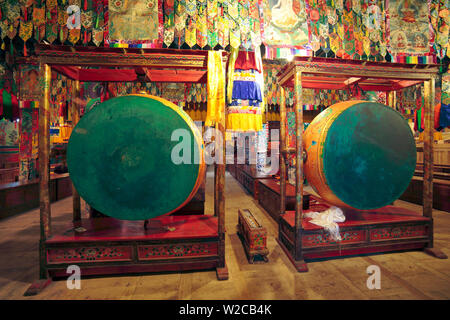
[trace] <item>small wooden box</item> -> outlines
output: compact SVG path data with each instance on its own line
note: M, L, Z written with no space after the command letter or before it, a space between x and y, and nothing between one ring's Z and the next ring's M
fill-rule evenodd
M249 262L250 263L267 262L268 260L267 256L269 252L267 248L267 233L266 229L262 226L248 209L239 209L238 222L237 229L244 246Z

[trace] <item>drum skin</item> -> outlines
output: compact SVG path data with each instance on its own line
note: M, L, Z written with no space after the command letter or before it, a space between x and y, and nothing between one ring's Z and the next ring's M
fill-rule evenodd
M337 206L365 210L376 209L390 204L401 196L408 186L414 173L416 164L416 147L412 132L407 123L401 114L389 107L379 103L366 101L344 101L331 106L322 112L313 120L305 131L303 137L303 146L306 153L306 160L304 164L304 170L307 180L316 192L326 201Z
M205 175L204 150L203 140L196 126L187 114L177 106L165 99L148 95L128 95L110 99L100 104L83 116L75 127L69 140L67 152L67 162L71 179L80 196L92 207L109 216L124 220L138 220L149 219L174 212L189 202L200 186ZM173 148L183 142L187 142L191 162L175 164L172 160ZM177 129L183 129L187 136L185 140L177 135L172 140L172 133ZM174 153L180 155L180 151Z

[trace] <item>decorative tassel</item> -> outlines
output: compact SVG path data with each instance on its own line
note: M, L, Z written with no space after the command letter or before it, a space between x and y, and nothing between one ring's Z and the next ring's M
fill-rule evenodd
M25 58L27 55L27 50L26 41L24 41L24 51L23 51Z

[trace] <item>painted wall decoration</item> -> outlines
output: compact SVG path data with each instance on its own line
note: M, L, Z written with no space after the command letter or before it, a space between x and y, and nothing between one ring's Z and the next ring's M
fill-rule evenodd
M431 36L430 34L429 19L429 9L426 1L418 0L389 0L389 9L390 17L389 21L390 27L390 45L392 53L400 53L423 54L430 52L429 44Z
M29 65L21 65L19 71L20 75L19 86L19 99L25 101L38 101L41 96L41 89L39 83L39 66Z
M308 28L305 1L303 0L263 0L264 28L264 43L268 45L283 46L303 46L308 43Z

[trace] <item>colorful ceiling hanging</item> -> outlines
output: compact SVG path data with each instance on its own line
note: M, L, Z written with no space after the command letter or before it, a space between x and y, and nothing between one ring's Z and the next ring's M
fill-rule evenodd
M173 48L212 49L232 47L253 51L263 42L266 48L266 58L288 58L294 55L315 55L319 56L410 63L436 63L435 57L442 59L449 54L449 0L242 0L19 0L1 0L0 5L0 49L9 51L11 56L33 54L33 43L40 42L78 46L101 46L154 48L169 47Z
M312 50L317 53L323 53L328 57L333 57L381 61L385 59L387 51L385 25L385 13L384 0L354 0L350 1L336 0L328 0L324 1L312 0L306 0L309 26L309 44Z

